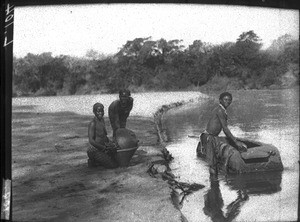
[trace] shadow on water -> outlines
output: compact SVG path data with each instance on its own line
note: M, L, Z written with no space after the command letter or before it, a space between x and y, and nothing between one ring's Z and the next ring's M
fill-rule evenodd
M236 175L228 175L223 178L218 178L214 176L210 175L210 188L204 196L204 206L203 210L204 214L210 217L212 221L227 221L225 222L233 221L241 211L242 206L254 195L259 195L272 194L281 191L281 184L282 172L268 172L264 173L255 173ZM230 203L224 210L224 203L220 188L220 180L224 181L227 186L229 186L231 190L235 190L237 194L237 198Z
M247 192L247 194L251 195L255 195L272 194L281 191L281 189L282 171L276 171L272 172L268 172L252 173L244 174L233 176L227 176L227 177L225 181L226 183L231 189L236 190L243 190Z

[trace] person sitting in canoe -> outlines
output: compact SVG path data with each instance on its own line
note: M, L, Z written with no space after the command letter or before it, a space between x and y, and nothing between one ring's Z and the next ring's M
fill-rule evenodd
M99 103L95 103L93 106L93 110L94 116L93 120L89 123L88 130L89 148L88 146L87 154L89 158L88 161L88 167L98 166L102 166L106 168L114 168L119 167L115 159L115 154L116 156L118 146L115 143L111 142L107 136L107 133L103 116L104 116L104 108L103 104Z
M229 92L225 92L219 95L219 100L220 104L213 110L205 131L201 134L200 138L205 155L210 168L210 173L217 174L217 158L219 149L224 145L224 142L221 142L218 136L221 131L222 130L229 139L232 140L236 147L240 151L247 151L247 146L243 143L237 140L233 135L229 129L227 125L227 121L228 119L226 110L232 101L232 96Z
M127 89L123 89L119 91L119 99L112 102L109 107L109 117L112 129L113 129L113 137L114 139L116 135L116 131L120 128L126 128L126 125L127 119L132 109L133 105L133 99L129 90Z

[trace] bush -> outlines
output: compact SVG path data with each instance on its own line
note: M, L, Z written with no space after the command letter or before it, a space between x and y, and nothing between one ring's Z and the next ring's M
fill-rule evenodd
M52 89L47 89L41 88L36 92L35 91L34 96L55 96L56 94L56 92Z
M267 68L264 74L258 79L259 83L262 87L266 87L270 86L274 84L276 79L276 76L272 68Z

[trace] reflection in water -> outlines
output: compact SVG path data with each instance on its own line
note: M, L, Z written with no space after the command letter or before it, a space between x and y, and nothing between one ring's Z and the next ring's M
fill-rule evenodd
M220 188L219 181L216 176L210 175L210 188L204 196L204 206L203 210L204 214L210 217L212 221L232 221L240 213L242 205L251 198L252 195L259 195L272 194L281 191L281 185L282 171L278 172L254 173L247 174L235 175L228 175L224 178L220 178L220 180L223 180L232 190L236 190L236 199L227 205L225 213L223 210L224 203Z
M244 190L246 191L248 195L255 195L272 194L281 191L281 187L282 171L276 172L278 171L273 171L275 172L271 172L253 173L227 176L226 180L226 184L232 189L237 190Z
M233 201L227 206L226 212L223 212L222 207L223 209L224 204L222 196L218 179L211 175L210 178L210 188L206 194L204 195L205 205L203 209L204 214L208 215L214 222L217 221L231 221L239 214L241 206L249 199L248 194L243 190L238 190L237 193L237 198Z
M198 136L204 130L212 109L218 103L217 99L207 99L197 104L191 104L182 108L173 109L167 112L163 120L163 126L167 132L169 142L167 148L174 158L170 165L173 173L182 181L204 184L205 188L186 197L183 203L182 211L189 222L210 221L229 221L233 220L240 221L296 221L298 209L299 177L299 90L276 90L274 91L243 91L233 92L233 102L228 111L229 119L229 127L235 136L271 144L278 148L281 155L284 168L283 172L254 173L242 175L223 176L219 175L219 181L211 181L209 177L208 168L205 162L196 157L197 138L188 138L188 134ZM218 98L217 94L214 98Z

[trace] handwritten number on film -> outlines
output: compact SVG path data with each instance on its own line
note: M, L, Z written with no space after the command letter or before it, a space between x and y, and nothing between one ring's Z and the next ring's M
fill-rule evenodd
M13 42L12 33L11 31L11 39L8 39L8 37L7 32L8 28L12 28L14 14L13 13L14 8L13 4L11 7L8 3L7 6L7 7L5 11L6 12L5 25L5 33L4 44L3 46L5 47Z

